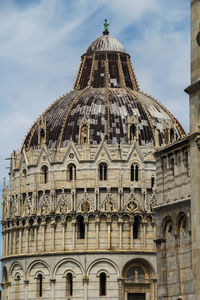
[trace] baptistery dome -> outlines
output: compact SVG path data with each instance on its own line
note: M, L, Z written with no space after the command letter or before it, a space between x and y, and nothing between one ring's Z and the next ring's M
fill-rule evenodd
M156 276L155 221L153 208L156 202L156 187L155 182L156 170L154 154L155 150L184 136L184 130L172 114L156 100L140 90L131 63L129 54L125 52L124 47L105 30L104 35L92 43L82 58L72 91L59 98L40 116L26 135L21 149L12 153L10 160L10 184L9 189L4 185L2 196L2 223L3 245L2 270L2 287L3 299L22 300L26 294L26 300L39 299L107 299L119 300L126 299L142 299L156 300Z
M57 100L44 112L31 129L25 139L23 147L28 150L31 147L38 147L41 133L45 138L45 142L48 147L57 146L65 146L71 141L76 143L80 143L81 137L81 128L86 122L88 127L87 138L87 143L92 144L99 144L103 139L111 144L120 143L130 143L131 137L131 123L135 126L135 133L140 145L149 144L156 146L164 145L177 139L184 135L184 131L180 124L166 108L153 98L140 91L131 63L130 57L125 51L121 43L108 35L104 35L92 42L87 51L83 56L73 90ZM41 121L45 124L45 128L40 128Z

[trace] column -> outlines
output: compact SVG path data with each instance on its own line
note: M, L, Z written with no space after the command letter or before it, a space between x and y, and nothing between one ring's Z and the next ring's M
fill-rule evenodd
M28 300L28 288L29 280L24 280L25 290L25 300Z
M111 221L107 221L107 239L108 249L112 248L111 247Z
M27 224L25 228L26 232L26 253L30 252L29 251L29 227Z
M156 239L156 229L155 222L152 223L153 231L153 241L157 240ZM156 250L156 246L154 242L153 245L153 250Z
M146 250L146 221L145 219L142 223L143 231L143 249Z
M95 225L96 223L96 249L99 249L99 228L100 222L98 221L96 221Z
M5 232L6 231L2 230L3 242L3 255L2 255L4 258L5 254Z
M134 220L130 220L130 249L133 249L133 245L134 247L133 242L133 228Z
M83 279L84 293L84 300L87 300L88 298L88 284L89 280L85 275Z
M46 224L43 220L41 224L43 231L42 236L43 234L42 239L42 251L46 252L45 251L45 236Z
M75 229L76 227L76 221L74 220L73 219L71 225L72 223L72 249L75 250L76 246L76 241L75 243L76 239L75 240L76 236L75 238L76 231Z
M34 227L34 236L35 240L34 238L34 243L35 253L37 253L37 237L38 227L36 224Z
M84 221L85 227L85 251L88 247L88 221Z
M8 295L7 300L10 300L11 286L11 282L8 282L7 285L8 289L7 287L7 291Z
M9 255L12 255L12 227L9 231Z
M52 222L51 225L51 249L54 253L55 249L55 222Z
M120 218L118 224L119 222L119 249L122 249L123 247L123 220L121 219Z
M50 279L51 293L51 299L54 300L55 298L55 287L56 279Z
M9 253L9 232L7 228L6 234L7 238L6 242L7 240L6 250L6 254L8 257Z
M123 296L124 292L123 294L124 279L122 278L118 278L118 298L119 300L123 300Z
M21 226L23 225L19 226L19 254L23 253L22 252L22 233L23 227Z
M14 236L13 247L13 253L15 256L16 252L16 228L15 226L13 230L15 230L13 232Z
M66 222L64 221L62 221L61 225L62 223L62 230L63 232L62 239L63 237L62 242L62 248L64 252L65 250L65 236Z
M181 279L180 268L179 253L180 237L180 235L178 234L173 235L175 236L175 254L176 258L175 256L176 262L177 278L177 282L178 280L177 284L179 289L179 293L180 295L182 294L181 287Z

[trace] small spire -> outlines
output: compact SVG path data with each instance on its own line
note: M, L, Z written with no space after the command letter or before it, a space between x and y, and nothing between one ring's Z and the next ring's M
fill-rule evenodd
M105 19L104 26L103 36L104 35L109 35L108 26L111 25L107 23L107 19Z
M6 179L7 178L3 177L3 189L7 188L6 187Z

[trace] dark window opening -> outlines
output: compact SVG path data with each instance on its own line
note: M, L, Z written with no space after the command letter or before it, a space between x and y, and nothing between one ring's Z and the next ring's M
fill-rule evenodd
M133 141L136 134L136 127L133 123L130 127L130 140Z
M99 170L99 179L103 181L103 180L107 180L107 164L103 163L101 165L100 163Z
M134 181L135 179L135 173L134 175L135 171L135 166L133 165L131 165L131 181Z
M151 180L151 188L153 188L155 183L155 179L152 175Z
M138 181L139 179L139 170L138 165L131 165L131 181Z
M133 237L134 239L138 239L139 233L140 219L139 217L135 217L134 219L133 228Z
M77 223L78 227L77 230L78 228L77 234L78 232L78 238L80 239L84 239L85 237L85 227L84 220L83 216L79 216L77 219Z
M40 297L42 297L43 293L43 279L42 274L39 274L37 278L38 284L37 296Z
M135 168L135 180L138 181L138 172L139 174L138 169L138 165L136 165Z
M28 177L27 176L27 171L24 169L22 173L24 178Z
M72 296L73 294L73 275L70 273L68 273L66 279L66 296Z
M170 132L170 142L173 142L174 138L174 131L171 127Z
M100 276L99 281L100 279L100 296L105 296L106 294L106 274L105 273L101 273Z
M48 167L46 166L44 166L41 168L42 174L43 180L42 178L42 183L45 183L45 185L48 181Z
M45 133L44 129L41 129L40 134L43 139L45 135Z

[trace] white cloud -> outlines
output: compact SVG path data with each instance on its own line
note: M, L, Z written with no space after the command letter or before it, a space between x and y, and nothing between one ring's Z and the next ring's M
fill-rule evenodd
M61 0L25 1L25 6L19 6L12 0L0 3L0 63L1 67L0 80L0 128L2 145L0 163L0 176L7 173L4 157L9 156L13 148L19 148L28 129L39 114L54 100L62 94L71 89L79 66L80 57L87 48L89 42L98 37L103 29L103 20L107 17L111 24L110 29L111 33L120 40L131 55L138 79L142 89L149 92L161 101L177 116L181 114L187 115L187 108L182 105L184 96L183 89L188 81L189 63L188 46L188 37L180 26L181 22L185 24L188 13L182 1L173 2L173 11L169 0L166 5L166 0L109 0L100 0L96 1L88 0L65 1ZM185 117L179 119L185 123Z

